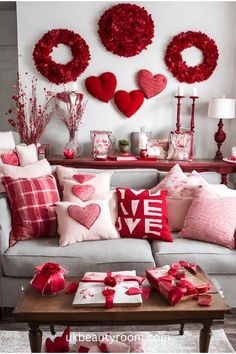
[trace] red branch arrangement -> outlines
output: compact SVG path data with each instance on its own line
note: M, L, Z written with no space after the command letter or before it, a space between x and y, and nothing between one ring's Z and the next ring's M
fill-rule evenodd
M44 87L44 94L45 100L43 105L38 105L37 96L37 79L33 76L31 87L31 92L27 97L27 86L23 87L23 85L19 74L17 74L17 83L13 87L15 95L11 97L14 101L16 106L16 118L9 117L8 122L11 126L17 130L21 137L24 143L29 144L35 143L34 144L38 143L40 138L44 132L47 125L52 118L53 112L49 110L50 106L50 100L53 94L52 91L48 90ZM9 109L7 115L11 115L13 110Z
M123 57L131 57L137 55L149 45L152 43L152 39L154 35L154 24L151 15L142 7L132 4L118 4L106 10L100 18L98 24L98 33L102 43L108 51Z
M187 32L183 32L175 36L169 44L166 51L165 58L165 62L168 68L173 75L179 82L183 82L190 83L199 82L207 80L212 74L217 65L218 55L219 57L217 45L214 40L210 38L204 33L198 32L189 31ZM191 47L194 46L201 50L203 55L203 62L196 66L187 66L186 62L182 58L181 52L186 49Z
M55 109L58 117L67 128L71 137L75 137L75 134L79 129L82 123L82 120L86 105L86 103L83 103L83 94L72 91L66 91L55 94ZM61 107L63 102L65 109Z

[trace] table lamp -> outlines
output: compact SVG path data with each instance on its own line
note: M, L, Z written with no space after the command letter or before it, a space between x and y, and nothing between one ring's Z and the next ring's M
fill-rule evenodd
M222 119L231 119L235 118L235 99L231 99L223 97L221 98L212 98L209 103L208 110L208 117L219 119L218 128L217 132L214 134L214 138L217 144L218 149L216 152L215 160L222 160L223 156L221 150L221 146L225 140L226 139L226 135L224 131L223 130L223 123Z

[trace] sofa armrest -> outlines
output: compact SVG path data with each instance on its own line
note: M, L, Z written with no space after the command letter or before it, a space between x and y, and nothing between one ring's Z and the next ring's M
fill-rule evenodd
M11 213L9 208L8 201L6 197L1 197L0 200L0 254L2 255L9 247L9 237L11 229L12 220L11 217Z

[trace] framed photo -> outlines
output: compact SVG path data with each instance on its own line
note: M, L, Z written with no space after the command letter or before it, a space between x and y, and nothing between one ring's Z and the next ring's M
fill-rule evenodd
M170 136L170 141L168 154L167 159L192 161L193 159L193 134L195 134L191 131L185 130L187 131L181 131L178 133L171 131Z

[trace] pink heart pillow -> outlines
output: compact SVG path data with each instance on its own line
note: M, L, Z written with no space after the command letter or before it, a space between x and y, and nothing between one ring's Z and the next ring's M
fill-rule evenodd
M116 239L120 237L113 223L112 222L108 202L108 200L92 200L94 201L80 202L76 203L64 202L57 203L55 208L58 222L58 233L60 236L59 245L64 246L78 242L85 241L107 239Z

